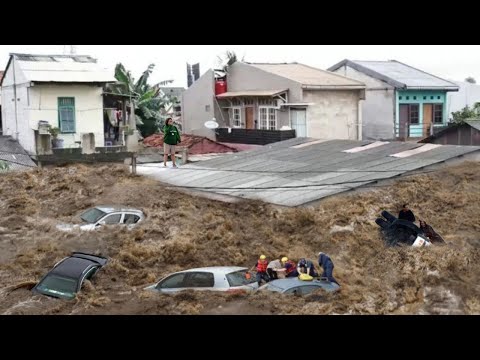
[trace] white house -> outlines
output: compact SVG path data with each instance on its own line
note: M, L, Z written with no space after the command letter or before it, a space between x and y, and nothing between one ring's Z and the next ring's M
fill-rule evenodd
M104 146L104 121L102 92L104 84L115 82L113 72L109 72L98 65L96 59L89 56L71 55L45 55L11 54L2 79L0 83L2 95L2 126L4 135L9 135L18 140L21 146L30 154L36 154L36 137L35 133L38 129L39 121L46 121L51 125L60 129L59 138L64 140L64 147L77 147L83 133L94 133L96 146Z

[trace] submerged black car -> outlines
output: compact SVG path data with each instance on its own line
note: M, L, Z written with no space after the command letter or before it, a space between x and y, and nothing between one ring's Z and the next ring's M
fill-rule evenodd
M106 264L108 260L104 257L78 252L74 252L71 256L62 260L53 267L31 291L49 296L65 299L71 299L75 298L75 294L80 290L84 280L92 278L98 270Z

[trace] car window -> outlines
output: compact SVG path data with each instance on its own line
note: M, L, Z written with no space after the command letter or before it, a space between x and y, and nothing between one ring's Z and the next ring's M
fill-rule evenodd
M171 276L159 283L156 287L158 289L163 289L178 288L185 287L183 284L184 279L186 274L185 273L181 273L179 274L175 274Z
M81 219L86 222L89 223L95 223L106 214L106 213L96 208L94 208L88 210L81 215Z
M294 287L289 289L284 292L286 294L301 294L300 286L296 286L298 287Z
M47 275L37 286L37 290L43 293L49 294L55 296L61 296L69 298L74 298L77 290L77 281L73 279L68 278L55 275Z
M119 224L119 223L121 219L121 214L113 214L108 216L101 220L107 225Z
M85 279L91 279L98 269L97 267L94 267L90 269L87 273L85 277Z
M214 287L214 274L210 272L192 272L194 273L189 273L185 281L184 287Z
M136 224L140 219L141 218L137 215L133 214L127 214L129 213L125 214L123 221L124 224Z
M233 287L248 285L256 282L255 278L251 277L247 279L247 270L240 270L242 271L233 272L226 275L227 280L230 286Z
M311 285L300 286L301 294L304 295L314 292L322 287Z

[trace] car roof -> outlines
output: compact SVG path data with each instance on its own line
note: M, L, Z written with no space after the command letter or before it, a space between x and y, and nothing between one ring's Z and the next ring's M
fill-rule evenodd
M143 214L143 212L142 211L138 209L132 208L116 205L101 205L94 207L106 213L110 213L114 212L125 211L141 213Z
M271 285L283 290L285 290L289 289L293 287L300 286L311 285L320 287L331 284L329 282L317 280L309 281L304 281L300 280L297 278L287 278L285 279L280 279L271 281L266 285Z
M182 271L178 273L193 272L210 272L220 274L227 274L238 271L244 270L248 270L249 269L244 267L228 266L213 266L215 267L211 267L195 268Z
M63 261L48 273L72 278L79 278L84 272L88 268L93 265L99 265L98 263L93 261L82 258L74 257L69 257Z

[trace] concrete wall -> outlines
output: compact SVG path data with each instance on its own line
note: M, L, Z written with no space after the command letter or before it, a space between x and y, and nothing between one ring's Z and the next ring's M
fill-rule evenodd
M362 82L367 85L366 94L366 99L362 105L363 125L362 127L363 139L394 139L395 111L395 89L393 86L364 74L348 66L343 66L334 72L339 74Z
M98 86L88 85L59 85L39 84L30 88L30 105L28 109L29 115L29 125L30 129L38 130L38 122L41 120L48 121L53 127L59 127L58 102L58 97L71 97L75 98L75 128L76 132L72 134L60 134L59 138L64 139L64 148L77 147L79 146L74 142L81 141L83 133L93 133L95 137L95 146L100 147L104 146L104 131L103 108L102 88Z
M453 112L460 111L467 106L472 107L476 102L480 102L480 85L463 82L455 82L459 87L459 92L447 92L447 110L448 118L451 119L452 118L451 113Z
M227 80L227 91L260 90L276 90L289 89L288 98L289 102L302 102L302 91L301 84L274 74L261 70L253 66L239 62L237 62L231 66Z
M212 119L215 115L217 105L214 101L214 74L213 70L208 70L205 74L200 77L193 85L184 92L182 98L182 110L183 132L187 134L192 134L214 138L214 132L204 127L204 123Z
M305 102L315 103L307 107L307 136L322 139L345 139L356 140L358 135L358 109L360 98L360 91L356 90L328 91L317 90L313 91L304 91L303 98Z

